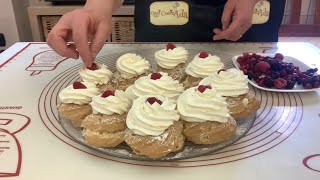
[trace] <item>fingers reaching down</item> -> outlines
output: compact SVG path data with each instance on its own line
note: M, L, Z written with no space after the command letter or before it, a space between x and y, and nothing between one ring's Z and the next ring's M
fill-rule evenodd
M87 17L83 17L82 21L76 21L73 25L73 31L72 36L76 47L82 60L87 67L91 67L93 60L92 54L89 47L88 40L88 30L90 26L90 19Z

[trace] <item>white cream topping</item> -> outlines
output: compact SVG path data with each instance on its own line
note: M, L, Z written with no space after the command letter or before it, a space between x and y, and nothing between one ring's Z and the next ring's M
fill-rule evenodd
M147 100L148 96L143 96L134 101L132 107L129 111L126 121L128 128L135 134L143 136L149 135L153 136L157 136L163 134L174 122L179 120L178 110L175 110L176 106L174 102L170 100L166 97L160 96L154 96L158 99L162 101L161 105L156 102L151 105Z
M202 93L197 90L198 87L192 87L180 95L177 102L177 108L182 119L189 122L199 122L214 121L223 123L227 122L230 116L227 103L225 98L213 88L211 89L207 89Z
M155 59L158 65L166 69L172 69L182 63L186 63L188 59L188 52L185 48L181 47L175 47L177 48L167 50L165 49L160 50L155 53Z
M149 96L156 95L161 95L169 97L171 99L175 99L175 101L178 97L184 90L183 84L179 84L179 81L175 80L166 73L159 72L163 76L159 79L155 80L151 79L151 77L152 73L147 76L140 77L138 80L136 80L134 84L130 86L126 89L126 92L131 98L136 99L139 97L147 95Z
M125 113L128 112L132 104L132 100L124 91L120 90L116 90L115 92L115 96L109 96L105 98L100 96L102 95L101 94L92 98L92 102L90 104L92 107L93 113L95 114L99 114L111 115L117 113L115 114L120 114L120 115Z
M84 89L73 89L73 85L72 84L64 89L59 93L59 98L62 103L71 103L80 105L89 104L94 96L96 96L101 93L100 92L99 89L94 85L96 84L85 82L81 82L88 88Z
M223 64L218 56L213 56L209 54L209 56L205 58L200 58L198 53L198 55L196 55L191 63L189 63L186 69L186 74L190 75L197 78L204 78L210 75L210 74L218 72L219 70L224 68L224 64Z
M88 82L100 85L107 84L111 78L113 74L108 68L105 64L97 64L99 68L100 69L95 70L91 70L86 68L87 67L82 67L79 72L80 76L84 82Z
M134 77L138 76L144 73L148 70L149 70L151 66L147 60L138 55L130 53L126 53L128 54L125 54L120 57L119 58L116 63L117 70L120 72L120 76L125 79L130 79Z
M245 94L249 92L248 81L248 80L247 76L243 74L243 72L235 68L231 68L226 71L220 71L220 74L216 73L212 74L206 78L205 78L198 84L203 85L210 85L215 88L224 96L237 96Z

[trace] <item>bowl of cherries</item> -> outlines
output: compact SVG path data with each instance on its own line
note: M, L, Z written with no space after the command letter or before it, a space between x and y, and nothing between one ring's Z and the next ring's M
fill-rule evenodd
M318 68L314 67L313 68L305 64L301 61L290 56L285 56L279 53L274 54L244 53L242 55L234 56L232 59L234 64L238 69L242 70L244 74L248 76L249 81L253 86L263 90L278 92L306 92L319 90L320 84L320 75L316 72L318 72Z

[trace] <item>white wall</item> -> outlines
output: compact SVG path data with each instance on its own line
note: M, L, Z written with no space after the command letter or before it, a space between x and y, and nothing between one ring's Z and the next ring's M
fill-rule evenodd
M19 34L17 29L15 17L13 7L11 0L1 0L0 4L0 32L4 34L6 38L7 46L3 48L4 47L0 47L0 49L4 49L19 41Z
M32 41L32 35L29 18L27 9L29 5L29 0L12 0L12 2L14 10L17 27L19 35L19 40L21 41L28 42Z

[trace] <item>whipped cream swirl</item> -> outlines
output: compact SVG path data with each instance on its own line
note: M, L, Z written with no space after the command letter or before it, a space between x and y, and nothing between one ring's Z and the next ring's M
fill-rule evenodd
M96 96L101 93L100 92L99 89L94 85L96 84L85 82L81 82L88 88L84 89L74 89L72 84L64 89L59 93L59 98L62 103L67 103L67 104L71 103L80 105L89 104L94 96Z
M172 69L182 63L186 63L188 58L188 52L185 48L181 47L175 47L177 48L167 50L165 49L160 50L155 53L155 59L158 65L166 69Z
M139 98L133 102L133 106L129 111L126 121L128 128L135 134L143 136L149 135L153 136L157 136L163 134L174 122L179 120L178 111L174 109L176 108L176 104L174 103L166 97L160 96L154 96L162 102L161 106L157 101L151 105L147 100L149 96L145 96Z
M191 76L197 78L204 78L210 75L210 74L218 72L219 70L224 68L224 64L223 64L218 56L213 56L209 54L209 56L205 58L200 58L198 53L198 55L196 55L191 63L189 63L186 69L186 73Z
M99 85L107 84L111 78L113 74L108 68L107 65L103 64L98 64L99 69L95 70L91 70L86 68L86 67L81 68L79 72L80 76L84 82L88 82L93 83Z
M99 114L111 115L116 113L117 114L121 115L129 111L130 108L132 104L132 100L124 91L120 90L116 90L115 92L115 96L109 96L105 98L100 95L92 98L92 102L90 104L92 107L93 113L95 114Z
M237 96L245 94L249 92L248 81L248 79L246 75L244 75L242 71L235 68L232 68L225 71L220 71L220 73L215 73L202 80L199 84L204 85L210 85L215 88L224 96Z
M125 54L120 57L119 58L116 63L117 70L120 72L120 76L125 79L130 79L134 77L138 76L144 73L148 70L149 70L151 66L147 60L138 55L130 53L126 53L128 54Z
M139 97L147 95L149 96L154 95L162 95L170 98L176 100L178 97L184 90L183 84L180 84L178 80L175 80L166 73L159 72L163 76L159 79L155 80L151 79L151 73L150 75L141 77L137 80L136 80L134 84L130 86L126 89L126 92L131 98L136 99Z
M182 119L189 122L199 122L214 121L223 123L227 122L230 117L229 111L227 107L228 105L225 98L220 95L214 88L210 89L207 89L202 93L197 90L198 87L192 87L180 95L177 102L177 108Z

